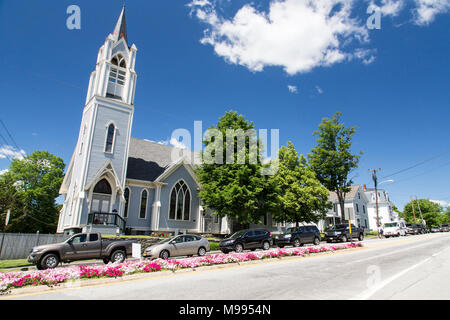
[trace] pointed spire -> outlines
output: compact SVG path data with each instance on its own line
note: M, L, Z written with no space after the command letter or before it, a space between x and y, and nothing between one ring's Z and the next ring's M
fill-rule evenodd
M125 14L125 6L124 4L120 15L116 25L113 33L112 34L115 41L119 41L122 38L124 38L126 43L128 44L127 36L127 32Z

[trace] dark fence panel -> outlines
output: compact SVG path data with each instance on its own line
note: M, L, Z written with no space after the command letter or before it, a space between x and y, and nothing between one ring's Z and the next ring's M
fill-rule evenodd
M0 260L19 259L26 258L29 254L33 247L46 244L55 243L61 242L65 240L69 237L68 235L58 234L33 234L11 233L6 233L4 239L3 246L0 257ZM0 245L4 235L0 232Z

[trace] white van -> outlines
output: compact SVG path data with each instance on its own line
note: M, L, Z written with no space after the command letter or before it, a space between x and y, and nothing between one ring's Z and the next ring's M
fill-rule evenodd
M406 227L404 223L405 222L390 222L392 223L387 223L383 224L383 235L387 238L393 236L399 237L400 236L405 236L406 234Z

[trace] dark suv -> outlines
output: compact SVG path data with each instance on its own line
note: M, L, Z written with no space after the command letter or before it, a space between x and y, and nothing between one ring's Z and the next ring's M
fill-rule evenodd
M321 237L320 232L316 226L312 225L311 226L307 226L293 227L289 228L282 234L275 237L275 243L278 247L282 248L287 245L291 245L295 247L302 246L303 244L312 243L319 246Z
M406 224L406 228L407 226L406 232L407 234L411 234L415 235L424 233L423 226L420 225L415 223L410 223Z
M273 242L271 234L268 230L262 229L245 229L247 230L242 230L235 233L220 242L219 248L223 253L227 253L231 251L234 251L238 253L246 249L255 250L258 248L265 250L269 249Z

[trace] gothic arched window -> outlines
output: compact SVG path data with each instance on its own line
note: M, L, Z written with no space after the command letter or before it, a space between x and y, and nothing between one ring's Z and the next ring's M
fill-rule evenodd
M144 189L142 192L141 197L141 202L139 218L141 219L145 219L146 218L146 214L147 204L148 194L147 190Z
M122 55L118 54L119 55L114 56L111 61L112 64L118 66L123 67L121 68L126 68L126 63L125 59Z
M190 219L191 196L189 188L186 183L182 179L176 183L171 192L170 198L169 213L169 219L174 220L180 220L189 221Z
M114 124L110 124L107 129L107 133L105 147L105 152L110 153L114 152L113 151L113 147L115 135L115 128Z
M112 190L110 185L108 181L106 179L102 179L96 184L94 188L93 193L102 194L112 195Z
M110 70L109 77L107 92L107 97L116 98L121 99L123 87L125 83L126 75L126 63L125 59L122 55L118 54L112 58L111 63L112 65Z
M127 218L128 216L129 203L130 189L128 188L126 188L124 192L125 203L124 214L124 218Z

